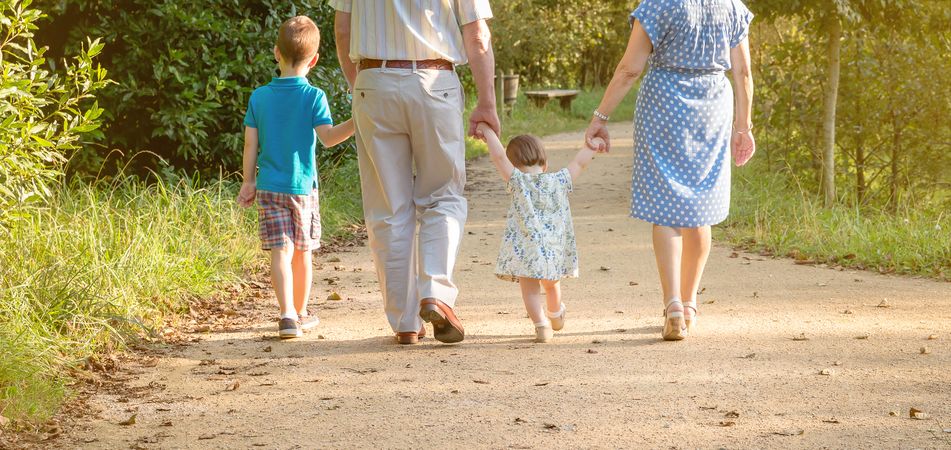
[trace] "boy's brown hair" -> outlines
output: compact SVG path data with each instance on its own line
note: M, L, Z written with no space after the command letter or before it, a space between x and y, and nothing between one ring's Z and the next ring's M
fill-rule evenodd
M511 139L506 148L506 155L512 164L517 167L522 167L543 166L547 164L547 156L542 142L538 137L531 135L519 135Z
M318 52L320 40L320 33L316 24L309 18L305 16L298 16L284 22L279 29L279 34L277 46L282 57L293 66L296 67L303 63L308 63Z

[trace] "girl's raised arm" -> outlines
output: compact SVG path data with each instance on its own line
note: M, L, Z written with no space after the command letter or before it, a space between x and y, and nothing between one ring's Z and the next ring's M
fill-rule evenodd
M575 181L587 167L597 153L596 151L591 149L586 142L584 147L578 152L576 156L567 167L573 181ZM593 137L591 140L591 144L597 148L600 146L604 145L604 140L599 137Z
M485 123L480 123L477 127L477 132L482 135L487 145L491 159L497 170L504 180L508 182L512 174L514 167L507 157L504 147L499 138L495 133L494 130Z

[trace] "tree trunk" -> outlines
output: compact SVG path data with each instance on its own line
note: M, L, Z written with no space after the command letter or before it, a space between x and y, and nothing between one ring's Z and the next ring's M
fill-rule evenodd
M864 130L858 138L858 142L856 147L855 160L856 184L856 203L860 205L864 204L865 198L867 194L867 184L865 174L865 170L866 158L864 144Z
M828 78L824 96L823 115L822 172L821 184L824 201L826 207L832 206L836 199L835 174L835 145L836 109L840 74L841 22L836 14L829 21L827 54L828 64Z
M889 206L891 211L897 210L899 191L899 186L901 146L901 128L896 114L893 110L891 114L893 131L892 136L892 142L890 168L889 199Z

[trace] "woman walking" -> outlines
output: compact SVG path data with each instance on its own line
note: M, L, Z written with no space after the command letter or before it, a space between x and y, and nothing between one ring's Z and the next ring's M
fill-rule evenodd
M597 136L606 142L600 150L609 152L610 142L606 126L610 115L647 67L651 68L641 84L638 95L634 128L634 163L631 216L653 224L653 245L664 297L664 340L683 340L697 321L697 292L711 245L711 226L723 221L728 215L730 196L730 149L736 166L744 165L755 152L751 118L753 87L750 66L748 31L752 15L740 0L644 0L631 15L632 32L625 52L586 133L590 145ZM724 74L731 69L735 87Z

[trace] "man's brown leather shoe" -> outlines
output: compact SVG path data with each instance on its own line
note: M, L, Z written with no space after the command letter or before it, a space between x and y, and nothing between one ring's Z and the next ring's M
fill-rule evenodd
M405 345L417 344L419 340L424 338L426 333L426 332L424 323L421 327L419 332L400 332L396 333L396 339L398 344Z
M421 307L420 316L424 321L432 323L434 328L434 335L437 340L444 343L455 343L464 340L464 330L461 323L451 308L441 301L433 298L426 298L421 301Z

